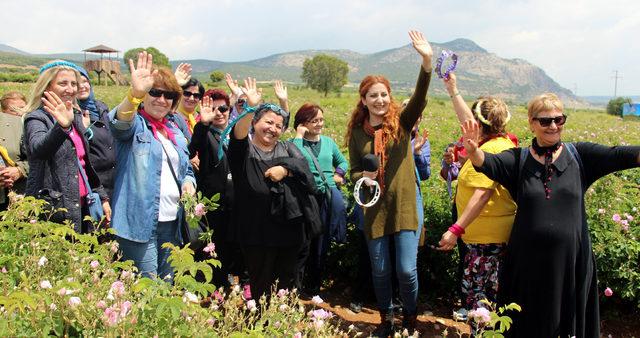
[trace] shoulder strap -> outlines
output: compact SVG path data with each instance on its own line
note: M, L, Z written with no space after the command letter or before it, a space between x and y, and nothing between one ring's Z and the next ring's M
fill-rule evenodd
M305 149L309 154L315 166L317 171L318 171L321 178L326 187L329 188L329 185L317 159L312 150L309 146L304 146Z
M585 185L585 179L584 168L583 163L579 154L573 143L564 143L567 149L574 159L578 164L580 172L581 178L581 184L584 191Z
M181 186L174 169L169 156L166 150L162 141L158 140L159 141L164 153L167 158L167 162L170 169L170 171L175 181L178 188L179 194L181 197L182 191Z
M87 189L88 193L91 194L93 193L90 185L87 178L86 173L79 159L76 155L76 162L83 180Z

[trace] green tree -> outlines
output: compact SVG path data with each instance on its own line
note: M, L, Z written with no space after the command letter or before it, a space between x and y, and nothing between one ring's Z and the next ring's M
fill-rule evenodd
M301 77L309 87L323 93L326 98L329 91L339 92L342 87L347 83L348 79L347 75L349 71L348 64L344 61L332 56L324 54L320 54L310 59L305 59L303 66L303 71Z
M225 74L223 72L219 71L212 71L209 76L212 83L217 83L221 81L225 78Z
M607 105L607 113L612 115L621 116L622 116L623 109L623 105L627 103L631 105L632 101L631 98L625 97L617 97L610 100Z
M153 56L153 64L166 67L171 68L168 57L163 53L154 47L140 48L141 47L126 51L123 57L126 65L128 65L128 60L133 58L134 64L138 61L137 60L138 53L142 51L146 51Z

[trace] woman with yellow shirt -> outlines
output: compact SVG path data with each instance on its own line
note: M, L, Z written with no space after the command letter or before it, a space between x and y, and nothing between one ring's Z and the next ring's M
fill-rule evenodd
M461 288L464 296L463 305L468 311L479 307L479 301L486 299L495 302L498 288L498 270L515 216L516 205L508 191L501 185L475 170L468 160L462 167L459 174L456 201L458 220L442 235L439 250L452 250L460 236L466 247L466 253L464 257L464 268ZM511 116L503 100L491 97L481 98L474 102L471 109L467 108L456 89L451 94L458 116L461 121L473 118L482 126L482 139L480 148L489 153L498 153L516 146L508 136L505 127ZM445 81L448 88L452 84ZM453 77L453 85L455 88L455 77Z

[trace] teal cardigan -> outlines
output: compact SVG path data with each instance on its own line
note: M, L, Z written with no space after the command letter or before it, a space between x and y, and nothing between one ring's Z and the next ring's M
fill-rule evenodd
M317 159L328 184L331 187L336 187L333 177L334 173L337 173L344 177L346 172L348 171L348 163L335 142L329 137L320 134L320 151ZM291 140L300 150L306 159L313 175L317 186L323 193L326 191L326 187L322 179L318 170L315 165L309 150L304 147L302 138L295 138Z

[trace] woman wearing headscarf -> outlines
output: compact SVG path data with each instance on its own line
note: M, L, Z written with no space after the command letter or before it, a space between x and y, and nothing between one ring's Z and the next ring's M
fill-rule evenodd
M389 262L389 241L395 241L397 278L399 279L400 292L403 303L403 327L411 331L416 328L418 281L417 274L417 252L422 223L417 220L417 202L419 193L411 143L411 133L426 104L426 95L430 80L432 51L431 47L420 32L410 30L409 34L414 48L422 58L422 64L414 93L405 109L401 110L399 106L392 98L389 81L383 76L368 76L363 79L359 88L360 96L348 125L346 139L348 143L352 180L356 181L362 177L378 181L381 191L381 198L376 204L364 210L364 229L367 237L375 292L381 317L381 323L375 331L376 336L387 336L394 333L394 317L392 305L391 266ZM376 172L363 171L363 158L369 154L374 154L378 159L379 167ZM365 198L370 198L369 189L364 189Z
M56 212L51 219L58 222L69 219L77 232L89 232L93 230L93 223L83 221L84 217L89 215L88 204L90 202L102 204L106 218L110 220L111 212L107 195L101 185L97 175L91 164L91 159L88 155L89 146L84 135L85 130L82 120L82 113L74 107L77 98L80 75L75 64L64 61L53 61L40 68L40 74L33 87L25 110L30 112L24 116L24 139L30 170L27 182L26 194L55 201L59 200L59 207L65 208L66 212ZM101 201L87 201L90 189L99 194Z
M462 126L465 149L474 168L507 188L517 203L518 207L500 274L499 301L504 304L514 302L522 307L522 312L509 314L514 323L506 335L516 337L600 337L600 322L596 266L587 223L584 196L590 185L603 176L618 171L640 166L640 146L618 146L610 147L587 142L570 143L562 142L562 133L567 117L563 111L563 104L555 94L547 93L533 98L528 105L529 126L535 135L531 147L510 149L497 154L487 153L478 146L480 133L478 124L473 121L466 121Z
M109 119L108 115L109 109L105 103L96 99L90 80L89 75L85 69L78 66L77 68L81 75L78 86L79 88L77 98L78 105L83 117L83 124L86 129L84 135L89 144L89 156L96 172L108 196L111 197L114 183L115 161L115 157L114 140L109 128Z
M131 75L131 87L127 95L119 105L109 113L111 130L116 142L116 177L113 198L113 215L112 224L124 258L133 261L142 275L148 277L157 277L170 280L174 273L168 261L170 250L161 246L165 243L181 244L180 222L184 212L179 205L180 194L194 194L196 185L189 159L189 153L186 140L182 132L166 118L177 106L181 93L181 89L171 71L165 68L154 68L151 54L144 52L138 54L137 67L129 60Z

